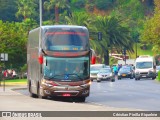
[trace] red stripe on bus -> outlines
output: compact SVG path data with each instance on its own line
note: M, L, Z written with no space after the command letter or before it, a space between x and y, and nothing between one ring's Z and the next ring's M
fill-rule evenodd
M78 56L85 55L89 52L88 51L82 52L73 52L75 53L67 52L53 52L47 51L46 54L49 55L54 56L65 57L69 57Z
M80 32L47 32L46 35L62 35L66 34L71 35L78 35L85 36L87 34Z

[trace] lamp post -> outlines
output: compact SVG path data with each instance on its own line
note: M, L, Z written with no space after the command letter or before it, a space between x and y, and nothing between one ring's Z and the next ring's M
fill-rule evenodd
M42 0L39 0L39 10L40 14L39 12L40 16L40 28L42 25Z
M136 59L137 57L137 38L135 42L136 42Z

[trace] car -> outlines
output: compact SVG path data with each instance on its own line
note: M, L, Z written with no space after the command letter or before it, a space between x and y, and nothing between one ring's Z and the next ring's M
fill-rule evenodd
M104 64L93 64L95 65L91 65L90 68L90 78L92 82L94 79L97 79L97 75L100 69L105 68L107 66Z
M160 71L160 66L156 66L156 75L158 75L158 71Z
M97 75L97 82L101 82L103 80L108 80L112 82L115 82L115 78L114 74L111 69L112 68L103 68L101 69L100 69Z
M140 80L142 78L151 78L153 81L156 77L156 62L154 57L149 55L143 55L139 56L137 59L136 57L135 66L135 80Z
M133 79L134 77L134 70L129 66L124 66L121 68L120 69L118 72L118 79L124 78L128 78Z

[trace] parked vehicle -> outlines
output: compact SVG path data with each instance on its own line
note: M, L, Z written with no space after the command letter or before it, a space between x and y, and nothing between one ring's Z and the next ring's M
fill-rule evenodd
M160 71L160 66L156 66L156 75L158 75L158 71Z
M131 66L124 66L121 68L120 69L118 73L118 79L124 78L128 78L133 79L134 77L134 72Z
M135 64L135 80L140 80L142 78L150 78L155 79L156 77L156 63L154 57L146 55L142 55L144 56L140 56L136 59Z
M101 82L103 80L108 80L112 82L115 82L115 78L114 74L111 69L112 68L103 68L101 69L100 69L97 75L97 82Z
M97 75L100 69L105 68L105 64L93 64L95 65L91 65L90 70L90 78L93 82L94 79L97 79Z

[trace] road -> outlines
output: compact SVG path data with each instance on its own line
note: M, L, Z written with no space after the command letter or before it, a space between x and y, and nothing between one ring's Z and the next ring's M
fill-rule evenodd
M117 80L116 81L116 82L103 81L99 83L98 83L95 81L92 82L91 88L91 92L90 96L86 99L86 104L93 104L97 105L114 107L123 108L139 109L143 110L156 111L160 111L160 103L159 105L160 97L160 83L156 82L155 80L147 79L142 79L139 81L135 81L134 79L130 79L124 78L125 79ZM27 90L20 90L16 91L19 92L25 95L29 96L29 94Z
M139 110L156 111L160 111L160 103L159 105L160 97L160 83L157 82L153 80L147 79L145 80L143 79L139 81L135 81L134 79L123 79L121 80L116 80L115 82L103 81L99 83L95 81L92 82L91 87L91 93L89 97L87 98L85 103L83 103L73 102L72 100L64 99L47 99L49 100L42 99L38 99L29 97L29 93L25 87L27 86L19 86L19 88L13 91L7 87L5 92L4 93L2 87L0 87L0 111L135 111ZM134 120L151 120L157 120L160 118L144 118L146 117L141 118L137 117L139 118L134 118ZM115 118L111 117L106 119L114 120L121 120L125 119L123 117L119 118L115 117ZM96 117L92 117L92 120L98 120L100 119ZM101 116L101 120L104 119L104 120L107 118ZM8 120L8 117L7 119L2 117L2 119L0 118L2 120ZM88 118L79 118L77 119L83 120ZM62 117L58 118L60 120L65 119ZM69 116L68 118L64 118L71 120ZM26 117L24 120L28 120ZM18 89L20 88L25 88L23 89ZM38 120L42 120L40 119L38 118ZM47 118L50 119L52 118ZM128 117L127 120L129 119Z
M159 104L160 98L160 83L158 83L154 80L144 78L139 81L135 81L134 79L129 79L125 78L121 80L116 80L116 82L110 82L104 81L100 83L93 82L92 86L91 87L91 93L90 97L87 98L87 101L106 106L118 107L125 108L132 108L146 110L154 111L155 110L160 111L160 102Z

